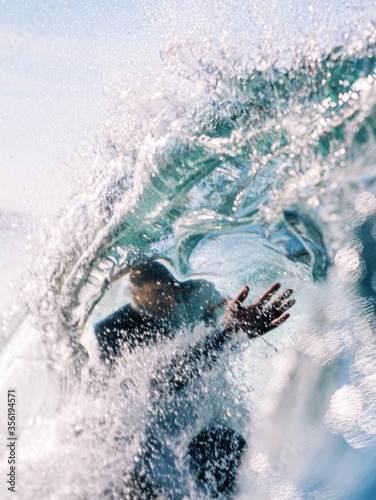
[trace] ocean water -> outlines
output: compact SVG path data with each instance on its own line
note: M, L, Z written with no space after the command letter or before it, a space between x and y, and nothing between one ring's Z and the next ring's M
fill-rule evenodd
M114 498L137 452L149 419L149 385L152 369L161 354L171 357L175 344L124 357L114 377L109 378L99 365L91 325L128 300L126 271L143 256L164 259L179 279L202 278L212 281L223 296L233 296L247 283L253 300L275 281L294 289L297 303L288 322L262 339L247 341L220 361L214 373L203 374L197 386L179 396L176 410L184 421L188 406L194 405L197 417L178 438L177 456L182 459L193 433L215 418L240 431L248 441L248 451L240 469L235 499L376 499L374 471L376 423L374 399L376 394L375 364L376 112L376 31L371 19L372 4L334 4L327 10L317 4L274 6L272 12L231 1L225 7L217 5L210 28L202 30L210 13L198 3L194 10L195 28L191 33L173 8L154 27L160 35L160 60L146 71L113 77L108 86L111 113L99 135L93 169L79 183L63 211L45 225L27 274L27 261L15 277L17 302L8 308L9 297L2 297L2 350L0 354L1 415L6 415L6 391L17 388L17 498ZM16 250L21 261L28 225L13 216L0 227L5 252L2 256L4 270ZM9 220L18 220L19 232L8 238ZM201 498L191 480L185 497ZM4 445L0 465L3 477L8 469ZM192 340L205 333L203 327L197 327L191 336ZM1 442L6 443L6 426L0 427ZM184 330L176 343L191 338Z

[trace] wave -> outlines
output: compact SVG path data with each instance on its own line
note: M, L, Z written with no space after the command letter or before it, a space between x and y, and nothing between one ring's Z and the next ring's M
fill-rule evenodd
M370 31L366 41L355 50L347 46L338 47L326 56L306 57L293 67L278 69L275 63L262 71L250 68L248 60L245 69L229 59L230 77L215 66L215 61L203 64L199 57L194 61L201 94L198 106L173 101L174 95L164 94L157 103L151 119L146 108L142 123L123 123L120 130L109 132L106 161L102 160L99 170L73 199L71 205L52 230L51 243L42 259L48 265L35 271L37 280L31 291L30 307L42 318L46 329L54 317L53 330L63 335L78 336L90 312L113 279L142 255L169 256L180 272L187 272L190 252L205 234L248 226L263 234L293 256L286 241L295 238L295 260L300 252L310 255L304 258L316 276L315 265L324 276L329 260L321 232L329 245L333 244L323 226L327 221L317 214L328 189L325 183L331 172L350 160L361 146L375 136L374 81L375 57L374 31ZM304 228L305 235L298 235L298 221ZM162 253L157 248L163 241L167 242ZM127 128L126 141L121 139L123 130ZM320 254L318 264L312 254Z
M342 479L350 497L359 485L342 478L347 466L341 463L341 476L320 470L320 453L328 457L321 467L328 467L346 449L357 472L361 461L353 450L373 447L373 415L369 396L374 389L367 366L373 325L371 303L373 280L366 278L363 264L371 260L375 180L376 86L376 31L371 25L361 39L352 40L326 53L313 49L290 61L255 59L225 44L220 47L189 41L171 46L162 53L167 68L149 85L120 91L113 120L104 128L93 175L83 183L49 232L44 251L33 269L25 291L28 311L21 337L26 346L31 330L41 333L43 342L34 349L43 351L45 367L50 363L65 376L56 383L63 394L83 372L89 357L80 342L85 325L96 311L103 314L106 297L113 299L114 282L142 257L165 258L179 278L203 276L213 281L221 293L230 295L250 280L255 294L277 279L298 290L299 302L286 338L271 337L279 355L267 344L248 346L231 367L236 397L244 385L246 407L239 411L242 431L252 435L253 445L238 498L249 498L249 491L277 497L277 490L285 491L285 498L308 498L312 494L338 498ZM89 397L76 390L73 401L63 412L59 426L93 426L73 448L82 462L82 478L89 474L98 495L106 479L112 482L137 447L132 437L145 414L147 376L144 389L127 391L127 430L119 420L117 405L125 396L118 386L124 371L112 382L98 383ZM102 424L109 434L113 425L127 442L126 450L116 442L110 462L107 441L100 438ZM105 468L105 478L89 470L99 459L111 465ZM79 446L83 441L86 449L96 442L99 457L85 456ZM142 372L143 360L126 360L133 375ZM61 446L55 453L70 466L74 461ZM48 492L46 475L32 487ZM67 478L56 474L51 484L58 489ZM54 391L50 378L40 390L46 394ZM296 456L290 465L284 458L292 446ZM107 399L99 404L95 399L110 387ZM88 406L90 415L82 418L82 397ZM367 454L363 474L369 474L371 462ZM31 349L30 358L36 366L38 355ZM52 400L48 415L61 404ZM227 406L229 413L237 408L232 399ZM77 495L84 491L71 479ZM297 467L297 458L305 456L304 465ZM271 442L265 434L273 432L277 438ZM285 401L294 401L291 414ZM346 412L354 401L359 405L352 411ZM373 487L367 475L366 488ZM219 383L215 395L224 389ZM64 468L70 478L73 470Z

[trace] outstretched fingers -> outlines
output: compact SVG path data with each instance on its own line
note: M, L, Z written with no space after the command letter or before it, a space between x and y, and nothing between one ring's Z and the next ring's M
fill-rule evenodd
M259 306L263 306L269 302L269 301L276 292L277 291L278 291L281 286L281 283L275 283L261 296L257 302L257 303Z
M290 315L291 314L287 313L282 316L278 318L271 322L270 326L270 330L271 330L277 327L286 321L290 316Z
M293 290L292 289L288 289L280 295L271 305L271 307L275 308L279 308L286 300L287 299L293 294Z
M275 283L261 296L257 302L246 307L242 305L247 298L250 290L248 286L244 286L236 298L230 300L224 316L223 322L227 327L231 327L235 331L242 329L252 336L257 331L258 335L262 335L284 323L291 315L285 312L295 304L295 300L290 298L294 290L288 289L275 298L275 294L281 287L281 283Z
M295 299L290 299L292 300L289 300L280 306L279 307L278 309L281 315L283 313L290 308L296 303Z
M238 295L234 300L234 303L239 304L244 302L247 297L249 293L249 287L245 285Z
M287 302L276 305L275 303L271 304L268 308L264 309L264 314L270 317L271 318L277 318L282 315L285 311L292 307L295 303L295 299L291 299L287 301Z

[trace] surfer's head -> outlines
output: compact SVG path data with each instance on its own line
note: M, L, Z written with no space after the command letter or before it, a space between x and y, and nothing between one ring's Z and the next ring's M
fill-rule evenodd
M162 263L154 261L148 261L133 268L130 273L130 281L131 285L130 289L132 297L132 304L137 310L157 318L164 318L169 316L179 301L178 296L180 284Z

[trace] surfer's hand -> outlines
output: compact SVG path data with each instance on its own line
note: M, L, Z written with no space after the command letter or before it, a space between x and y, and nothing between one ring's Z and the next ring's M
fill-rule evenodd
M295 299L288 300L293 292L290 288L284 291L281 295L274 299L275 294L281 287L281 283L275 283L259 298L257 302L248 306L242 306L249 293L249 287L245 286L236 298L230 301L224 315L223 324L227 330L235 332L242 330L246 332L250 338L262 335L277 327L288 319L290 315L284 312L295 304Z

